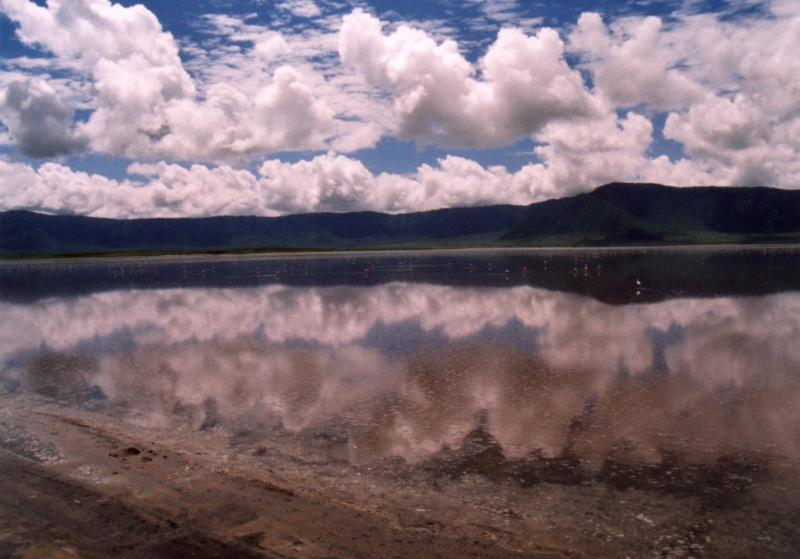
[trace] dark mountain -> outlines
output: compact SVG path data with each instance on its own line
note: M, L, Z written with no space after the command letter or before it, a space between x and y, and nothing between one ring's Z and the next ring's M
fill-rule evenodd
M22 211L11 211L0 214L0 251L4 254L41 254L90 252L206 250L277 248L357 248L371 246L396 246L406 244L446 245L451 241L467 242L473 238L479 243L494 241L523 216L526 207L505 205L474 208L461 208L396 215L369 212L304 214L273 218L244 216L177 219L148 219L118 220L59 215L54 216Z
M606 242L631 242L659 240L662 236L658 226L640 220L623 209L592 194L579 194L575 197L552 200L529 206L525 215L502 239L516 241L549 238L584 242L594 239Z
M275 218L230 216L205 218L117 220L11 211L0 214L0 255L33 255L113 252L231 250L298 248L452 247L467 246L662 244L667 243L800 241L800 192L761 187L745 188L711 187L677 188L651 184L610 183L589 193L525 206L495 206L451 209L395 215L371 212L302 214Z
M775 234L796 232L800 223L800 192L761 187L721 188L717 187L706 187L687 189L677 189L651 184L639 184L634 188L625 184L613 183L596 189L592 194L624 210L637 218L662 227L677 230L710 230L735 234Z
M608 244L648 242L680 242L770 240L796 240L800 231L800 192L762 187L710 187L678 188L652 184L611 183L600 187L590 193L529 206L525 216L503 238L509 241L522 241L551 238L583 244L601 243Z

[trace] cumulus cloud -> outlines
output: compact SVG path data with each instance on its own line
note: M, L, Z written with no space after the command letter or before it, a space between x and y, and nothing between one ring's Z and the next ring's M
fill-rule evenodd
M289 49L288 45L283 36L277 33L266 33L257 39L253 50L255 55L265 61L270 61L281 55L288 53Z
M375 176L360 162L340 155L328 154L308 161L300 161L296 163L285 163L278 160L265 161L259 168L265 190L268 194L270 205L278 210L287 211L307 211L311 209L319 211L342 211L371 208L375 205L369 201L375 196Z
M381 209L381 189L378 179L358 161L339 155L325 154L308 161L289 163L274 160L263 162L258 173L225 165L213 167L202 165L184 166L166 163L135 163L129 166L129 179L118 181L74 170L58 163L44 163L36 169L28 165L0 160L0 207L29 209L52 213L70 213L113 218L231 215L257 215L270 216L287 213L322 211L342 211L362 209ZM392 175L386 186L394 186L393 178L403 182L403 177Z
M74 171L63 165L48 162L36 169L24 164L0 160L0 208L20 208L118 218L150 216L167 217L223 215L276 215L307 212L372 210L392 213L502 203L527 204L585 190L621 177L646 180L669 178L676 184L709 184L712 176L696 163L684 160L674 163L664 157L652 162L645 153L651 144L652 126L648 119L634 112L620 118L613 116L594 121L591 126L565 122L548 124L535 138L542 143L535 152L544 162L527 164L514 173L501 165L485 167L470 159L450 155L438 160L436 165L422 164L413 174L373 173L356 159L331 152L306 160L287 162L276 159L263 161L256 172L224 165L213 167L197 164L189 166L167 163L134 163L128 167L129 179L118 181Z
M581 54L592 72L596 88L617 106L628 107L645 104L657 110L678 109L688 107L704 94L702 87L674 68L681 61L676 59L676 52L665 43L661 19L657 17L635 18L628 19L614 26L610 32L598 13L585 13L580 16L576 29L569 36L570 49Z
M333 112L327 105L316 98L312 87L303 74L291 66L282 66L275 71L272 81L252 96L230 84L217 84L209 88L204 102L199 103L192 99L181 99L164 108L163 137L156 138L157 144L151 156L165 153L178 160L206 160L217 161L236 156L246 158L269 152L324 148L333 124Z
M669 20L635 15L604 22L600 14L584 13L567 33L544 27L502 28L480 58L468 60L461 45L426 24L391 24L359 10L334 19L331 4L292 0L277 7L281 21L291 21L287 14L314 20L275 31L244 16L204 15L201 35L182 41L183 60L176 41L151 12L141 5L126 7L106 0L36 3L29 0L0 0L0 9L19 25L18 38L55 55L42 64L22 57L0 69L0 142L15 142L22 154L48 158L84 149L136 161L127 180L111 180L50 163L36 168L0 161L0 206L71 212L110 217L204 215L222 213L270 215L308 211L381 210L395 212L492 203L528 203L584 191L613 180L647 180L679 185L715 184L799 187L800 171L800 9L788 0L766 3L767 15L727 19L718 14L675 13ZM529 162L513 172L502 166L484 166L464 157L448 156L403 175L370 170L344 153L375 146L386 134L438 146L497 147L525 138L532 142ZM499 20L523 10L519 3L502 1L482 6ZM291 150L324 152L293 164L271 159L267 154ZM680 145L681 156L658 155L664 137ZM20 176L32 181L27 189L13 185ZM75 123L75 109L89 111Z
M569 38L569 48L577 54L592 73L596 91L618 106L643 105L647 110L670 111L663 132L666 138L680 143L687 158L673 163L663 156L650 160L642 175L671 183L702 181L725 185L763 185L797 188L800 183L800 95L800 61L796 55L800 45L800 11L790 3L772 2L763 6L770 12L766 17L724 19L718 14L683 14L668 26L656 17L631 17L606 25L598 14L584 13Z
M516 29L502 29L477 68L464 58L453 40L438 43L424 31L403 25L388 35L383 33L383 22L371 15L357 10L343 18L339 49L343 62L357 68L372 85L383 87L392 92L399 136L437 144L482 147L507 143L535 132L550 121L584 119L602 114L604 106L586 90L579 73L568 66L564 59L564 44L556 30L545 28L531 37Z
M35 169L25 164L13 163L0 159L0 196L4 208L28 209L56 213L73 213L112 217L131 217L137 215L135 208L136 200L143 194L134 184L128 181L119 182L102 176L75 171L60 164L48 162Z
M800 183L800 141L798 137L800 121L795 121L771 125L759 107L749 97L740 95L731 99L710 94L707 99L682 114L673 113L669 115L664 128L665 136L680 142L693 161L710 168L720 184L782 186L796 189Z
M628 113L622 120L613 114L590 124L562 122L550 124L535 138L543 144L534 149L546 164L533 166L539 176L540 183L552 193L574 193L624 177L637 177L647 162L645 154L652 141L652 125L649 119L636 113Z
M731 99L711 94L705 99L691 108L688 112L680 114L674 113L670 114L665 125L664 132L667 137L681 142L688 153L696 160L712 164L724 160L727 164L729 182L740 183L741 179L756 178L752 168L749 173L741 167L748 155L756 155L760 150L773 151L770 146L770 132L759 117L757 108L745 97L741 95ZM769 184L774 177L761 176L766 181L762 184Z
M195 83L183 67L174 38L163 30L157 18L142 5L127 7L104 0L79 0L63 3L51 2L45 7L26 0L3 0L0 4L8 16L19 24L18 35L23 42L43 46L57 57L75 62L92 77L94 93L94 110L87 121L79 126L79 132L89 138L93 150L112 155L134 158L160 158L214 161L279 151L322 148L330 136L334 115L331 109L314 94L314 76L290 66L281 66L254 91L244 91L226 83L214 84L200 97ZM255 46L255 55L262 57L276 57L286 46L273 34L262 38ZM56 127L41 128L39 136L52 135L54 143L64 133L63 117Z
M281 67L290 67L301 76L322 110L331 110L335 116L325 128L325 147L341 152L349 152L373 147L390 128L391 117L386 101L377 89L369 86L357 72L340 64L338 52L338 29L342 18L327 13L314 19L313 24L301 23L292 24L284 19L278 18L280 34L270 27L253 22L251 17L210 14L203 16L202 34L181 43L182 52L188 53L183 64L191 73L204 97L221 84L232 85L246 97L255 97L264 86L272 81L276 70ZM308 142L308 148L320 147L318 143ZM241 43L254 45L240 47ZM232 48L231 41L238 45ZM298 123L305 117L301 114Z
M24 0L4 0L1 5L8 16L19 23L18 35L23 42L44 47L57 57L74 61L91 74L94 82L97 108L81 129L90 139L95 150L118 155L142 152L164 125L159 113L165 104L172 100L193 96L195 92L193 83L181 65L177 48L171 35L163 31L156 17L141 4L128 8L102 0L84 0L62 3L51 2L46 7Z
M45 82L38 80L24 82L18 81L12 82L0 94L0 119L6 124L13 139L23 154L34 157L51 157L63 155L84 149L87 143L86 138L76 132L73 126L74 111L62 101L53 89Z
M800 42L800 10L776 2L772 7L774 16L746 23L725 22L708 15L691 16L671 32L695 45L696 58L688 71L706 77L713 89L687 111L670 113L664 129L665 136L683 144L685 152L694 160L712 169L726 184L737 185L757 184L797 188L800 182L800 61L796 55Z

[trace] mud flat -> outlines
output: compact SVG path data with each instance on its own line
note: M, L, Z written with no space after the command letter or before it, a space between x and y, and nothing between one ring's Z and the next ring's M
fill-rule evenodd
M463 448L413 468L397 460L379 460L366 466L324 458L324 453L309 451L309 439L278 433L266 439L220 429L200 431L147 429L104 414L67 407L40 396L4 395L0 400L0 557L341 557L528 557L532 558L603 557L796 557L800 546L800 507L795 493L782 484L780 467L772 467L769 484L752 481L765 472L735 473L729 464L722 476L675 466L670 472L609 467L605 473L589 476L571 470L567 459L539 465L534 476L529 464L525 478L514 478L514 463L498 468L496 450L476 432Z

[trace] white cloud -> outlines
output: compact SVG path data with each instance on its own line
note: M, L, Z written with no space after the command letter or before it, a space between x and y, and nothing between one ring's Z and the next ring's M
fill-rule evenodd
M402 25L388 36L382 32L383 22L357 9L345 17L341 28L339 49L343 62L359 69L370 84L388 89L394 95L394 111L398 121L398 133L401 137L439 144L481 147L508 143L535 132L550 121L595 118L604 112L603 105L586 90L579 73L568 66L564 60L564 44L555 30L544 28L531 37L516 29L502 29L477 68L463 57L454 41L448 40L438 43L424 31Z
M376 191L375 177L358 161L340 155L328 154L306 161L300 161L296 163L285 163L278 160L265 161L258 169L269 206L281 212L332 211L342 211L373 208Z
M441 21L390 25L360 10L335 18L331 3L291 0L274 14L281 31L255 24L252 15L203 15L199 32L178 42L143 5L126 7L103 0L77 0L39 5L29 0L0 0L4 13L19 24L18 37L55 55L49 58L22 57L0 61L0 117L3 142L13 141L22 153L49 158L81 149L143 161L182 161L187 165L160 165L163 176L112 181L53 164L35 169L3 162L0 208L23 207L121 217L147 215L273 214L302 211L375 209L395 212L501 202L528 203L583 191L612 180L648 180L676 184L762 184L796 188L800 183L800 10L791 2L771 2L768 16L743 18L680 12L670 19L631 16L604 23L599 14L583 14L564 40L555 29L502 29L476 62L466 58L462 44L446 37L459 34ZM336 155L374 146L386 135L446 146L495 147L526 137L534 142L531 161L513 173L501 166L486 167L463 157L449 156L406 175L372 172L352 158ZM520 10L518 1L500 0L477 6L495 21L510 25ZM290 150L331 152L299 162L264 161L266 154ZM650 153L659 132L683 148L677 160ZM20 194L7 177L21 173L33 181L28 194ZM260 161L263 174L233 167ZM313 21L290 25L290 12ZM669 111L663 131L652 128ZM591 73L591 91L579 71ZM190 165L194 162L223 163L219 166Z
M221 215L267 215L319 211L341 211L380 207L382 188L375 177L359 162L343 156L328 154L296 163L285 163L275 160L262 163L259 174L225 165L210 167L202 165L183 166L165 163L135 163L129 166L130 179L119 181L72 170L60 164L46 163L35 169L27 165L0 160L0 208L22 208L57 213L70 213L111 218L200 216ZM395 175L386 183L394 186L402 178Z
M601 120L589 123L578 122L574 123L564 122L550 123L535 138L544 144L534 149L546 164L533 166L539 176L540 188L547 189L553 197L563 194L574 194L614 180L636 179L647 164L646 151L652 143L652 124L646 117L635 113L629 113L621 120L612 114Z
M703 88L674 67L681 61L676 59L675 50L666 45L660 18L652 17L627 19L613 26L610 34L598 13L585 13L580 16L576 29L569 36L570 49L581 54L592 71L596 88L617 106L628 107L645 104L657 110L679 109L687 107L703 96Z
M337 151L346 152L373 147L392 127L392 117L384 95L376 88L369 86L356 70L342 65L338 54L338 31L342 17L327 14L314 19L313 25L283 23L278 34L264 26L251 23L247 18L215 15L205 15L212 41L196 40L187 46L193 54L186 64L199 83L202 91L220 83L233 84L245 94L252 95L269 79L277 65L290 65L302 73L318 99L331 109L336 116L330 123L327 146ZM251 42L255 47L231 48L230 41ZM265 51L270 51L271 58L265 57Z
M592 71L597 91L619 106L643 104L648 110L671 110L663 131L666 138L680 143L687 158L673 164L663 156L649 162L643 175L676 185L687 180L726 185L763 185L797 188L800 184L800 60L796 54L800 49L800 11L790 3L773 2L764 5L772 13L762 17L723 19L717 14L680 14L676 21L666 25L658 18L629 17L606 26L598 14L583 14L570 37L570 48L579 54Z
M67 154L84 149L87 143L87 139L75 131L73 125L74 111L63 103L52 87L42 80L31 80L24 82L12 82L0 94L0 118L7 126L11 136L23 154L34 157L52 157Z
M797 55L800 44L800 10L775 3L774 16L747 22L725 22L708 15L690 16L673 32L681 38L690 38L695 46L696 58L690 70L695 74L707 77L714 90L692 106L688 111L670 114L665 127L665 136L682 143L687 154L696 161L711 168L729 185L759 184L795 188L800 184L800 60Z
M629 180L652 180L670 177L677 184L711 184L710 176L703 167L684 160L674 163L662 157L652 162L645 154L651 143L652 125L648 119L634 112L621 119L612 116L586 124L560 122L547 125L535 138L542 143L535 152L544 162L529 164L512 173L502 166L485 167L472 160L450 155L439 160L436 165L422 164L415 172L404 175L389 173L373 174L358 160L332 152L292 163L275 159L262 162L257 173L224 165L217 166L135 163L127 169L134 180L114 181L73 171L62 165L47 163L36 170L26 165L0 161L0 208L24 208L107 217L242 215L274 215L304 212L374 210L392 213L500 203L527 204L569 194L573 194L622 177ZM30 185L21 191L18 184Z
M154 67L165 67L180 66L177 49L171 35L163 31L155 15L140 4L127 7L104 0L74 0L67 2L50 2L45 8L27 0L3 0L0 4L7 16L19 23L17 34L24 43L40 45L59 57L79 60L88 68L103 60L120 60L136 55L143 57Z
M722 172L710 168L690 159L682 158L676 161L672 161L666 156L662 155L650 160L642 170L638 177L641 181L677 186L710 186L730 184L726 177Z
M264 61L269 62L280 56L288 53L289 49L288 45L282 35L275 33L265 33L255 41L254 54Z
M289 12L298 17L309 18L320 16L322 12L317 4L312 0L287 0L277 4L278 8Z
M240 84L218 83L207 86L200 97L196 85L183 66L173 36L164 31L155 16L142 5L126 7L103 0L78 0L66 3L51 2L45 8L24 0L3 0L1 6L9 17L19 23L18 35L25 43L41 45L59 58L74 62L92 77L94 94L94 110L86 123L80 125L79 132L89 138L93 151L132 158L167 158L196 161L216 161L250 157L275 151L321 149L332 138L335 113L314 90L324 79L310 71L283 65L268 74L259 71L260 82L243 89ZM268 33L252 38L254 46L251 56L256 65L265 58L274 59L287 51L288 47L279 34ZM41 129L40 134L63 135L63 127Z
M125 181L120 183L102 176L75 171L56 163L44 163L37 170L27 165L8 162L0 159L0 196L3 208L34 209L47 212L64 213L75 213L113 217L127 217L136 215L134 206L141 193L134 184Z
M422 165L415 174L405 175L386 173L374 175L359 161L329 152L309 160L290 163L274 160L264 161L257 174L225 165L218 166L135 163L128 168L134 180L113 181L104 177L74 171L57 163L46 163L36 169L24 164L0 161L0 209L23 208L54 213L72 213L113 218L203 216L228 214L237 215L271 215L306 212L371 210L397 212L497 203L528 203L533 199L549 198L558 192L549 183L544 191L537 182L548 173L543 166L527 166L517 173L510 173L503 167L484 168L472 160L450 156L439 161L438 166Z
M800 185L800 120L795 119L780 124L772 123L759 106L749 96L739 95L732 98L709 95L704 101L683 114L672 113L667 120L664 131L666 137L679 141L693 161L712 170L719 183L733 185L760 185L796 188Z
M471 6L478 9L482 15L467 20L465 24L475 31L495 31L502 26L518 28L527 32L532 31L541 25L544 17L530 17L524 14L524 10L519 0L462 0L461 5Z
M215 84L208 89L205 100L200 104L190 98L173 102L163 110L165 135L158 139L151 158L163 153L180 160L195 160L218 161L237 156L246 159L267 152L324 148L333 123L333 115L330 108L317 100L312 86L303 74L290 66L282 66L275 71L271 82L251 96L231 84Z

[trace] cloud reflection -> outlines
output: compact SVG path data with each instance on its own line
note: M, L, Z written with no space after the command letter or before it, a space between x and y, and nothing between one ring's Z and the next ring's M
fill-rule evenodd
M669 452L706 464L724 455L755 452L797 458L800 447L800 348L800 295L792 293L752 298L676 299L655 304L612 306L584 297L523 286L491 289L393 283L371 287L266 287L246 289L176 289L101 293L78 298L50 299L27 305L3 304L0 336L5 384L63 399L80 399L82 394L102 392L109 410L149 426L191 425L194 429L225 425L240 429L279 428L294 433L326 433L352 461L397 455L415 464L460 446L479 424L496 440L508 460L537 455L553 458L573 452L588 468L599 469L610 454L639 463L660 463ZM496 336L512 325L532 333L530 345ZM410 327L420 334L408 344ZM57 379L59 390L41 379Z

